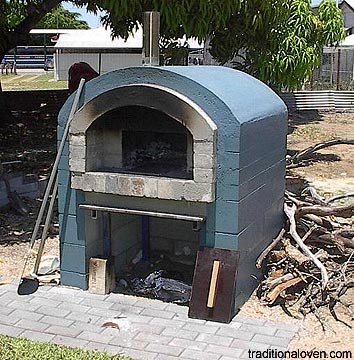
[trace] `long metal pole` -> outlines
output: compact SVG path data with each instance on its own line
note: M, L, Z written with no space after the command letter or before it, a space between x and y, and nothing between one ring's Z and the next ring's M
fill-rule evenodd
M43 199L35 225L32 235L29 253L34 245L43 216L45 209L56 174L59 163L63 150L67 136L69 131L70 123L76 111L77 107L80 97L85 81L84 79L81 79L73 102L68 120L66 124L60 144L57 153L55 160L49 180L46 189Z

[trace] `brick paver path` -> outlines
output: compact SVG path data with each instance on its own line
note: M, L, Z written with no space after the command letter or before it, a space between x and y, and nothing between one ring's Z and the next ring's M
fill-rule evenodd
M224 324L188 318L186 307L166 303L159 301L118 294L96 295L77 289L53 286L41 286L35 294L22 296L17 295L17 284L0 286L0 334L16 337L24 337L32 340L59 344L91 350L105 351L112 354L125 354L137 359L172 360L172 359L215 360L248 359L248 350L264 350L272 348L284 351L299 328L295 325L273 322L237 315L230 324ZM116 321L121 329L102 327L104 323L111 320Z

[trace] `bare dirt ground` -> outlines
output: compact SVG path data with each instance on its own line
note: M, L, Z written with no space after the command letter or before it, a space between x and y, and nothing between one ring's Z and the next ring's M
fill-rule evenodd
M346 325L334 320L327 310L322 312L321 316L326 324L326 331L323 331L321 324L313 315L309 315L304 319L298 314L293 311L294 317L289 316L278 306L268 307L260 303L255 295L242 307L241 314L252 316L273 321L299 324L301 329L289 346L293 350L352 350L354 357L354 330ZM288 179L291 184L300 187L306 182L316 187L321 195L328 197L334 194L354 192L354 146L339 145L319 151L315 161L308 166L295 169L288 173ZM0 285L2 280L12 281L20 277L24 261L24 257L27 253L29 241L40 202L31 200L32 213L26 217L18 215L8 208L0 210ZM291 115L289 125L288 148L290 153L295 150L300 150L320 142L340 138L354 139L354 114L318 114L314 112L303 113ZM59 250L58 236L48 240L45 249L45 254L57 255ZM4 145L1 150L2 159L12 160L16 159L16 152ZM41 161L41 157L37 157L40 173L45 173L49 159L54 157L53 151ZM50 132L41 135L42 142L44 141L47 149L54 135L49 133L55 131L52 125ZM35 150L40 149L42 144L33 140L30 144ZM32 172L37 167L31 160L27 165ZM354 295L352 291L346 300L354 304ZM348 324L354 327L354 321L346 318ZM341 314L341 309L336 310Z

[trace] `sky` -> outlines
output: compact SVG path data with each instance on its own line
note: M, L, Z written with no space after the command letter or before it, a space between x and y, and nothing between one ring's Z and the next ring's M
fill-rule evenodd
M75 7L72 3L64 2L63 4L64 8L70 11L79 13L82 15L82 19L86 21L88 24L90 28L95 28L100 27L100 25L99 16L96 16L92 14L87 13L84 8L79 8ZM322 1L320 0L313 0L312 3L313 5L317 5Z

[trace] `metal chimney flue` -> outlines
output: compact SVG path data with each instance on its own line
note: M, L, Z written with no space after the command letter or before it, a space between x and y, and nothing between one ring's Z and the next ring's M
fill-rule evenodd
M160 25L160 12L150 11L152 12L143 12L143 45L142 64L145 66L159 66L159 47Z

